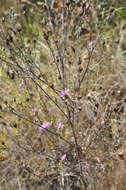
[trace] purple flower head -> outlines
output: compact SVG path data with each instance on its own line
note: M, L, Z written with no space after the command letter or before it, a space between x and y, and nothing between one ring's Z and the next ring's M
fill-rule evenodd
M59 92L59 96L62 97L66 96L66 94L67 96L70 91L69 89L65 89L67 90L62 90Z
M97 5L96 8L97 9L99 10L101 7L101 5Z
M66 158L66 154L62 155L60 159L61 159L61 161L65 160Z
M31 112L35 113L36 111L36 109L34 108L32 108Z
M64 127L64 125L60 123L57 125L58 130L59 129L65 128Z
M41 126L42 129L46 129L52 124L48 122L43 122L43 124Z

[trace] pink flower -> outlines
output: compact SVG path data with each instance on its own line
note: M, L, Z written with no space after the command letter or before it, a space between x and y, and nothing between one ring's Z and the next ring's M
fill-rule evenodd
M99 10L101 7L101 5L97 5L96 8L97 9Z
M41 126L42 129L46 129L52 124L48 122L43 122L43 124Z
M58 130L59 129L65 128L64 127L64 125L60 123L57 125Z
M31 112L35 113L36 111L36 109L34 108L32 108Z
M60 159L61 159L61 161L65 160L66 158L66 154L62 155Z
M62 97L66 96L66 94L67 96L70 91L69 89L65 89L67 90L62 90L59 92L59 96Z

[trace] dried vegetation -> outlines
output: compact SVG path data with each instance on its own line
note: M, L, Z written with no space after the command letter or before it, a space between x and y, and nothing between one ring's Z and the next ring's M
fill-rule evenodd
M113 0L109 1L93 0L86 1L78 0L47 0L41 1L27 0L7 1L1 1L1 7L0 20L1 24L0 31L0 190L90 190L126 190L126 100L125 43L126 45L125 36L126 27L125 14L126 4L120 0L120 4Z

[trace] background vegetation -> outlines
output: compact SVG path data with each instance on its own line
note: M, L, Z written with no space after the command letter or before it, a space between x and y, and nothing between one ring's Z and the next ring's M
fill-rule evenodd
M126 2L121 0L36 0L1 0L0 3L0 105L0 190L104 190L108 189L113 190L126 190L126 122L126 35Z

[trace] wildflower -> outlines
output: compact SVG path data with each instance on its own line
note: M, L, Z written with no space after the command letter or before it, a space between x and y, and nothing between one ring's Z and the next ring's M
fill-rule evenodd
M59 93L60 97L65 97L63 96L69 95L67 94L71 91L68 89L64 90L61 90Z
M66 158L66 154L62 155L60 159L61 159L61 161L65 160Z
M58 130L59 129L65 128L64 127L64 125L60 123L57 125Z
M46 129L52 124L48 122L44 122L41 126L42 129Z
M101 7L101 5L97 5L96 8L97 9L99 10Z
M34 108L32 108L31 112L35 113L36 111L36 109Z

